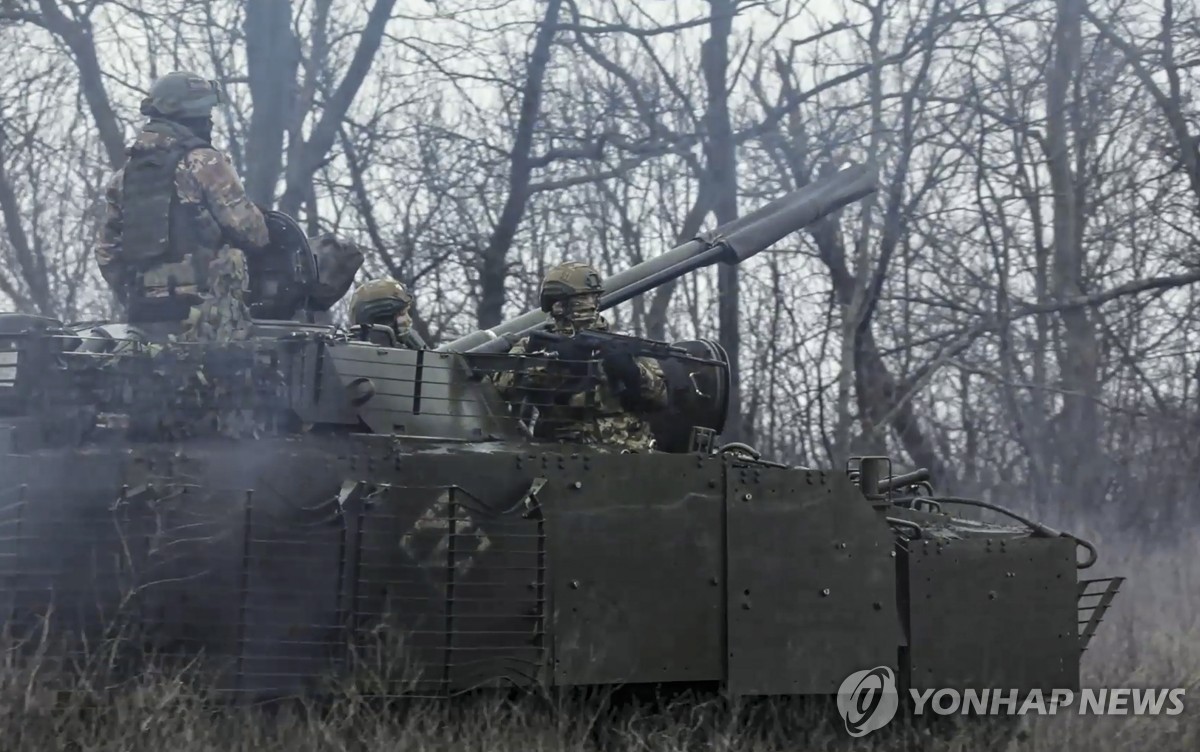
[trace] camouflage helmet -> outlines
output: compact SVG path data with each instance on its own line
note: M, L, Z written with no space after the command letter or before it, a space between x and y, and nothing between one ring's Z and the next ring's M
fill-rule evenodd
M155 80L151 86L147 97L142 100L141 111L143 115L157 115L174 118L198 118L208 116L214 107L227 101L224 91L216 80L206 79L194 73L183 71L177 71L166 74Z
M392 323L392 317L406 312L413 302L413 297L401 283L391 278L380 278L364 283L353 291L349 304L351 320L355 324Z
M564 299L584 295L601 295L604 291L600 275L594 266L581 262L565 262L550 269L544 277L540 291L540 307L545 312L550 312L555 302Z

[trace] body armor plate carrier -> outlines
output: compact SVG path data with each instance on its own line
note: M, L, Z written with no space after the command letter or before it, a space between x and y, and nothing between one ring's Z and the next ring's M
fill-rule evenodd
M146 285L157 286L193 285L200 291L206 290L207 258L199 258L193 219L188 209L178 199L175 179L179 163L190 151L210 145L183 126L156 118L145 126L145 131L167 135L174 141L165 148L131 148L123 179L123 218L122 253L135 278L130 300L141 298ZM191 263L183 264L190 254Z

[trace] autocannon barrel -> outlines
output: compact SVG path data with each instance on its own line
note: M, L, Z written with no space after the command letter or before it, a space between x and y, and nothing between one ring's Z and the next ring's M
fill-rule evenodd
M695 270L720 262L740 263L768 248L788 235L877 190L874 165L866 164L851 166L790 193L667 252L612 276L604 282L605 293L601 298L600 309L605 310ZM519 335L547 321L547 314L539 309L508 320L488 330L477 330L438 348L442 351L469 352L502 352L508 348L508 335Z
M924 482L929 481L932 477L930 470L926 468L921 468L905 474L893 476L878 482L878 493L883 494L898 489Z

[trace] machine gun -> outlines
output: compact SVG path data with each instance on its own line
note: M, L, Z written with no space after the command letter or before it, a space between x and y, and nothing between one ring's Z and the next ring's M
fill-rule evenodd
M684 348L664 342L608 332L586 330L570 335L543 330L536 330L529 335L528 352L556 353L559 357L570 360L586 360L613 355L628 355L632 357L671 358L681 358L697 362L720 365L720 361L695 356Z
M698 357L682 347L658 341L606 332L585 330L569 335L543 330L536 330L529 335L527 352L552 354L566 364L568 373L581 376L586 375L587 365L598 361L617 394L630 396L635 399L639 390L640 380L634 359L648 356L657 360L680 359L721 367L728 365L716 359Z

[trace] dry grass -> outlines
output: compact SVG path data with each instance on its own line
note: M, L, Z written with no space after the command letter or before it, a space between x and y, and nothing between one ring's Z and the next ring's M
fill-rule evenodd
M1194 555L1200 547L1200 535L1186 535L1166 546L1142 542L1134 544L1119 535L1090 534L1100 548L1101 558L1092 576L1124 575L1129 578L1084 657L1083 687L1187 687L1184 712L1178 716L1114 716L1100 717L1071 714L1030 719L1025 725L1028 737L1019 748L1034 750L1200 750L1200 564Z
M386 705L345 692L330 702L254 708L228 707L174 677L150 675L115 692L97 691L76 677L69 693L54 691L65 673L51 671L44 662L23 670L10 665L0 675L0 728L6 750L134 750L184 752L204 750L488 750L712 749L725 750L1004 750L1200 750L1200 566L1195 557L1200 537L1191 537L1164 550L1102 538L1100 574L1125 574L1131 579L1085 658L1084 686L1187 686L1189 707L1178 717L1088 717L1072 714L1021 720L1016 741L1005 724L974 722L967 726L895 724L863 741L848 740L828 705L818 702L759 703L734 708L716 699L679 698L669 703L607 705L602 697L564 699L481 697L442 704L414 702Z

